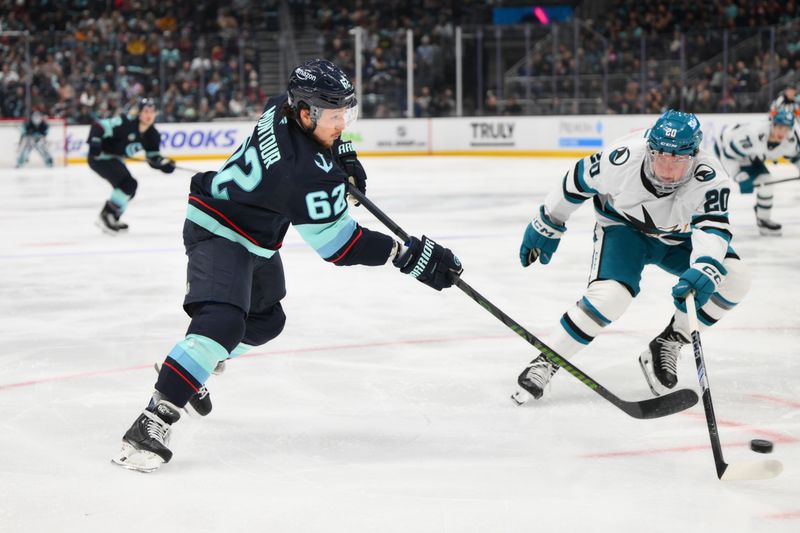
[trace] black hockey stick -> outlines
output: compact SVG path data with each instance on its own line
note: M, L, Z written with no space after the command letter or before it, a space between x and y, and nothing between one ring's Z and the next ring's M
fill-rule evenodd
M753 185L756 187L761 187L786 182L798 180L800 180L800 176L795 176L797 177L793 177L776 180L771 181L757 184Z
M138 162L143 163L148 163L147 159L143 159L134 157L122 156L110 154L104 154L119 160L123 162L128 161ZM190 168L177 165L174 165L176 169L195 174L197 173L204 172L200 170Z
M455 285L476 302L542 353L553 363L563 368L569 373L605 399L632 417L640 419L651 419L665 416L685 410L697 403L698 397L694 391L687 389L679 390L663 396L640 401L625 401L612 393L546 345L466 283L463 279L458 278ZM347 187L350 194L391 231L403 241L409 241L409 235L384 213L370 200L351 185Z
M724 462L710 390L700 338L696 313L694 296L691 291L687 296L685 302L687 310L698 377L702 390L702 398L711 445L718 478L722 480L758 480L774 478L782 472L783 464L776 460L765 460L728 464Z

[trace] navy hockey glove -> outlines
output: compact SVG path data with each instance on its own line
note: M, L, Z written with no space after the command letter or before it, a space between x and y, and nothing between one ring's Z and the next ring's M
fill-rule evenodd
M351 141L347 141L340 144L338 148L338 159L341 166L348 176L348 181L359 190L362 194L366 195L366 182L367 178L366 173L357 157L356 152ZM357 201L354 205L361 205Z
M101 155L102 151L102 138L93 136L89 140L89 148L88 155L90 159L95 159Z
M423 235L421 240L415 237L410 237L410 242L406 243L407 248L400 253L393 261L394 265L399 268L402 273L411 275L419 281L439 291L452 285L463 271L463 267L457 257L449 249L445 248Z
M538 213L528 225L525 231L520 249L520 260L523 267L526 267L535 262L538 258L542 264L548 264L552 256L557 249L562 235L567 229L565 225L556 223L548 217L542 204Z
M686 313L685 298L690 291L694 291L696 309L702 307L716 290L723 278L727 274L727 270L717 261L710 257L704 256L697 259L694 264L681 275L678 282L672 289L675 307Z
M148 163L152 168L160 170L165 173L173 173L176 167L173 159L162 157L155 157L147 160Z

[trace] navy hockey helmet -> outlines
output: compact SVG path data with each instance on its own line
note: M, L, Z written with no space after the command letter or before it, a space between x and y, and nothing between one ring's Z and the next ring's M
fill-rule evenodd
M780 125L785 126L789 128L793 128L795 121L795 117L791 110L786 107L783 107L778 109L772 117L771 120L773 126Z
M152 98L147 97L143 97L138 100L137 104L139 111L147 107L151 107L156 109L157 107L156 101Z
M694 114L668 110L658 119L648 135L647 140L648 148L645 159L645 175L659 194L668 194L673 192L691 179L694 166L694 156L698 153L703 136L698 119Z
M687 155L694 156L699 150L703 137L697 117L692 113L688 113L672 110L668 110L658 119L648 135L648 144L651 150L672 155Z
M345 126L351 124L357 116L357 101L354 88L347 76L341 69L329 61L322 59L312 59L295 68L290 76L287 89L289 105L299 114L300 109L309 108L313 128L323 119L324 110L344 109L346 112L344 116Z
M129 106L126 114L131 118L137 117L143 109L148 108L152 108L157 111L157 105L155 99L147 97L141 97L133 101Z

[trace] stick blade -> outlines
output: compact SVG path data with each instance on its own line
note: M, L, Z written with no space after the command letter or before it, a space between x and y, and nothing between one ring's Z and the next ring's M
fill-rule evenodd
M783 470L783 466L781 462L776 460L763 460L759 461L753 461L731 464L729 464L719 479L725 481L752 480L762 480L776 478Z
M690 389L680 389L680 390L672 392L667 395L636 402L638 413L636 414L628 413L637 418L646 419L658 418L668 416L685 410L695 405L699 400L697 393Z

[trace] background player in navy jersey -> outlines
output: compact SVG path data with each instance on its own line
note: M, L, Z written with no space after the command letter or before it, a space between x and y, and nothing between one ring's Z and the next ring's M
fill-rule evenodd
M345 182L350 178L363 193L366 188L366 176L350 143L339 140L342 132L357 116L355 92L346 75L329 61L314 59L296 68L290 76L287 94L269 99L252 133L217 172L197 173L192 179L183 236L188 258L188 288L183 307L192 318L185 337L176 344L161 366L150 402L123 437L122 451L112 460L123 467L150 472L173 457L166 444L172 425L180 419L180 410L190 402L205 404L205 413L211 410L204 384L219 363L279 336L284 326L285 317L280 301L287 294L279 250L290 224L322 258L338 266L357 265L379 266L390 263L438 291L451 286L463 268L452 252L424 236L403 244L386 235L361 227L349 214Z
M31 151L35 148L41 156L47 167L53 167L53 159L49 152L46 139L49 129L49 127L41 112L35 111L22 127L19 145L19 150L16 167L21 168L27 163Z
M155 102L148 98L143 98L126 114L96 121L91 125L88 142L89 146L88 161L90 168L110 183L113 188L111 196L105 203L96 224L107 234L115 234L128 229L128 225L119 221L129 202L135 195L138 184L129 171L123 160L144 149L148 165L169 174L175 170L175 161L160 155L160 135L154 125L157 113Z

